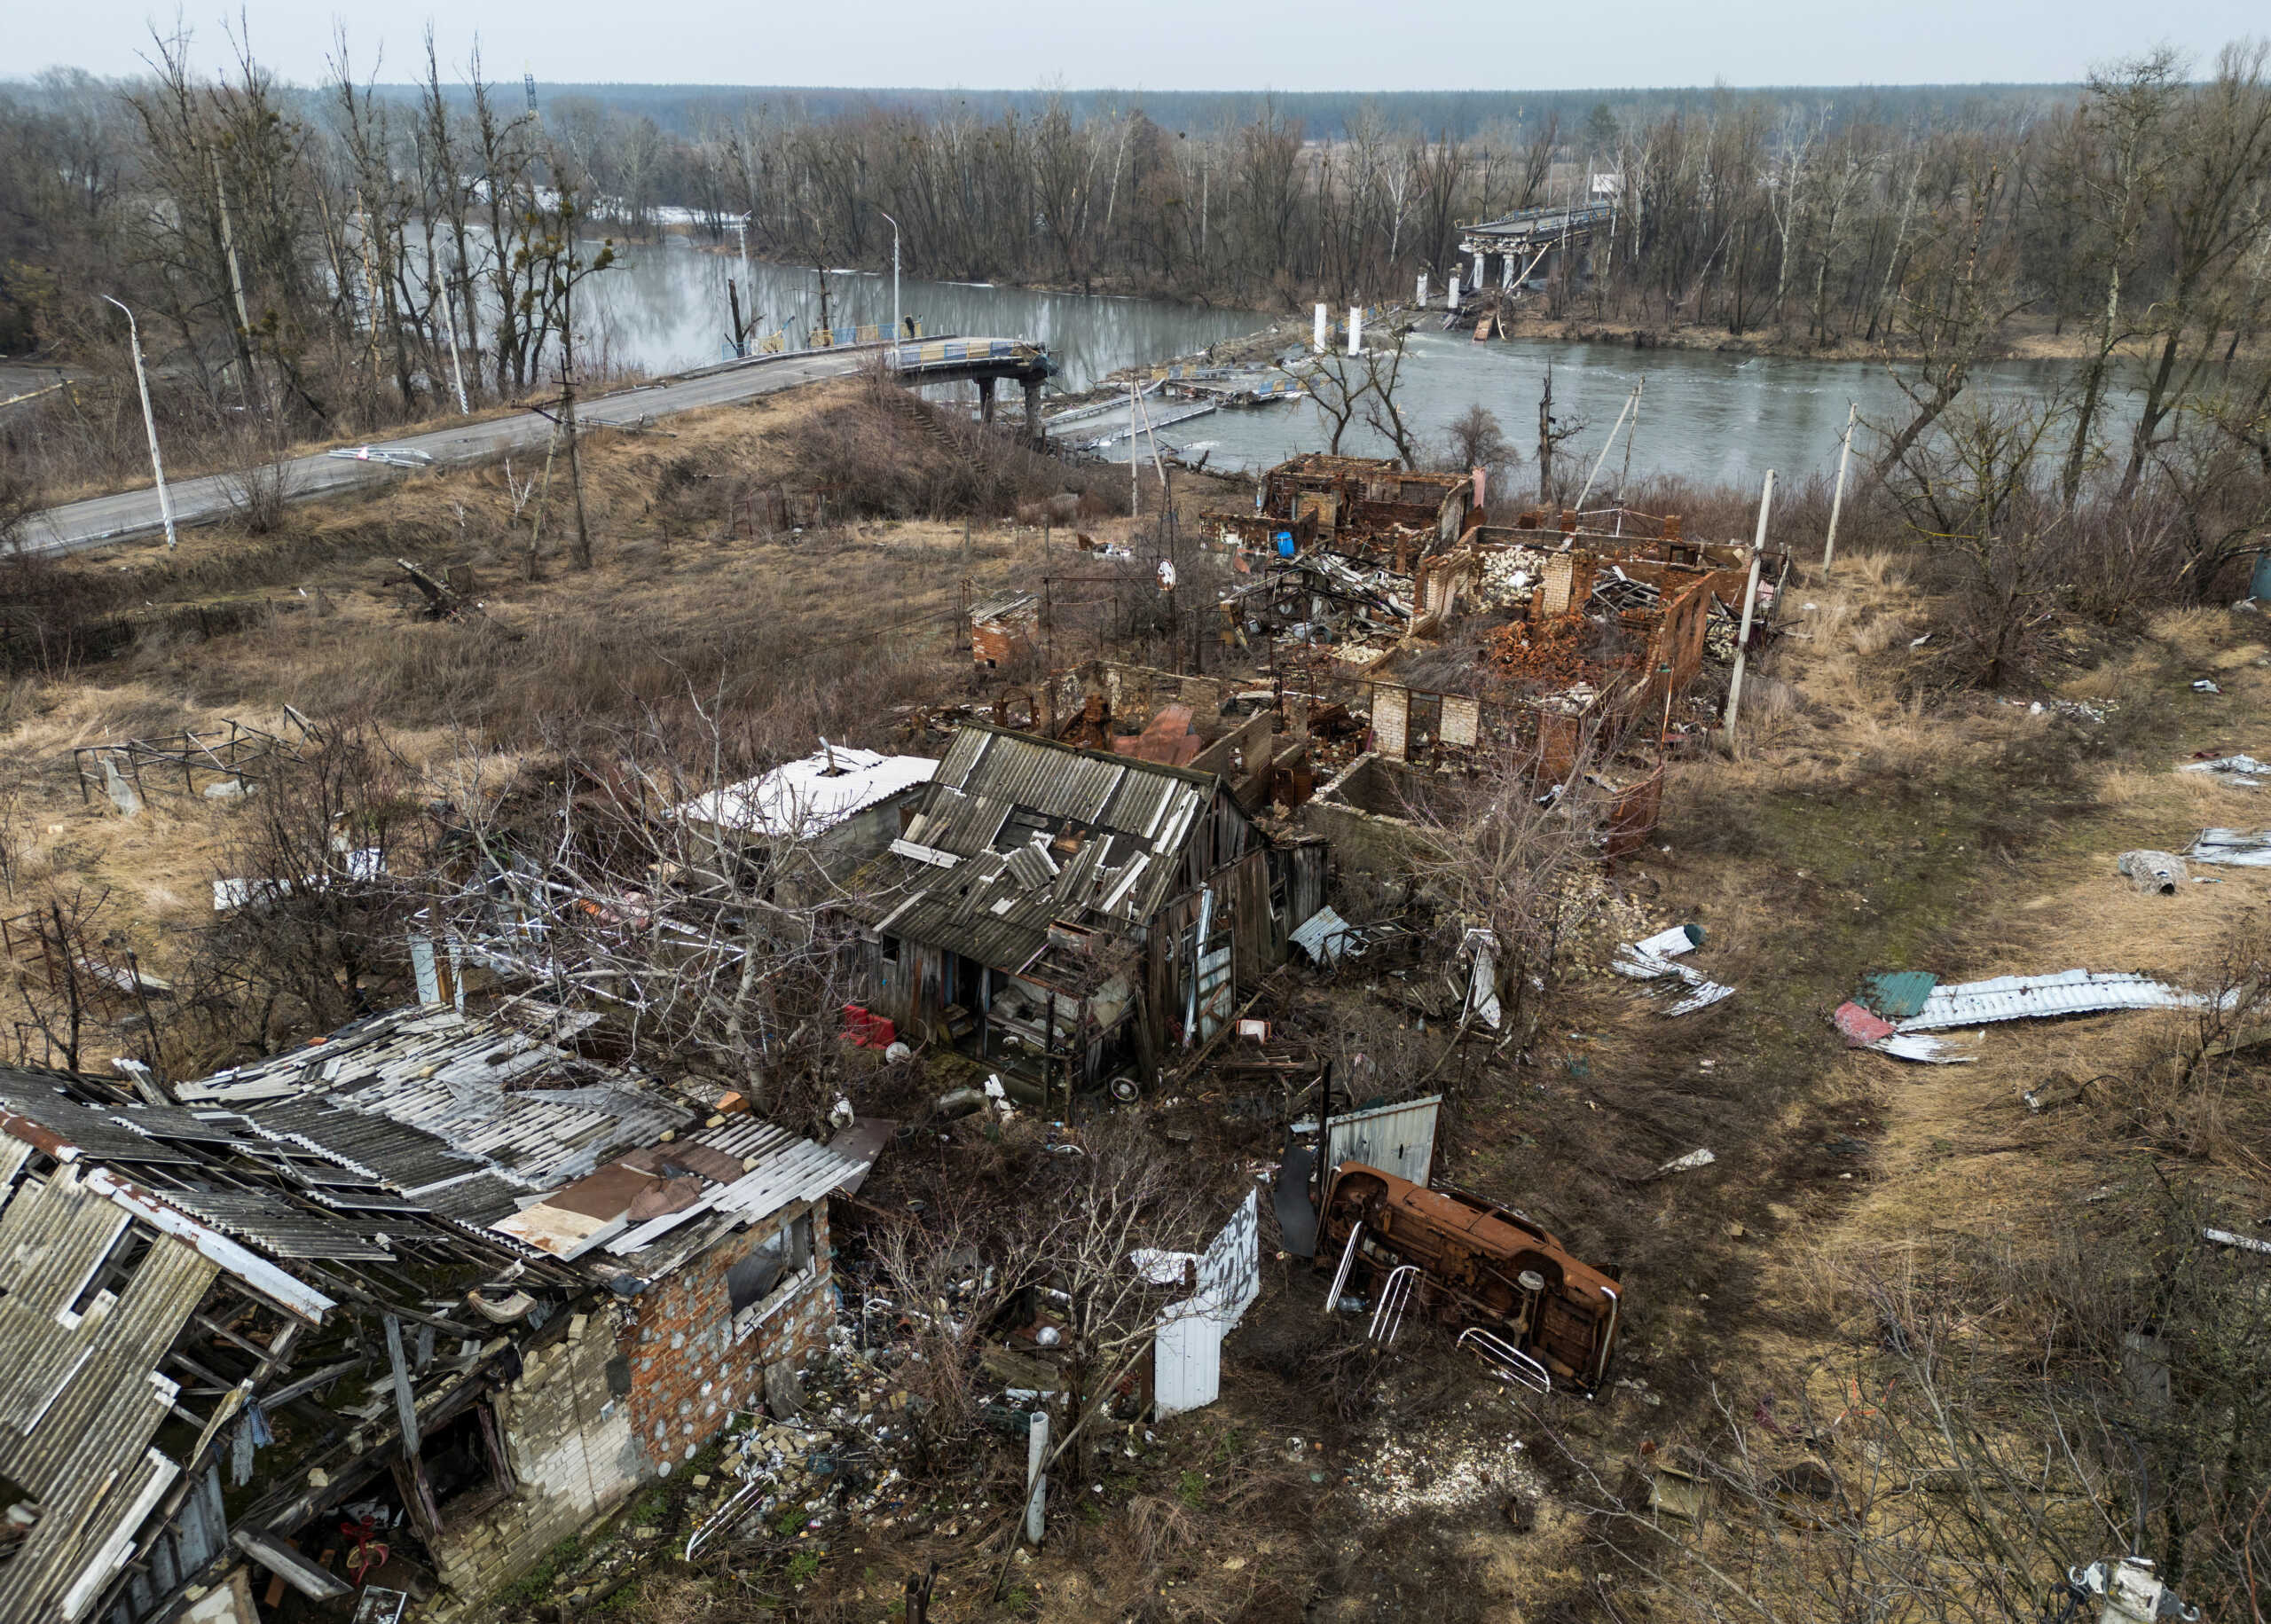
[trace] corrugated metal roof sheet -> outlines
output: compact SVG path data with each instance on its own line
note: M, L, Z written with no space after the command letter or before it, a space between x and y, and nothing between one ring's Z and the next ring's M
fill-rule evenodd
M2050 976L2000 977L1978 982L1935 987L1918 1015L1898 1023L1902 1032L1927 1032L2016 1019L2076 1015L2127 1008L2199 1007L2206 1001L2202 997L2140 975L2126 972L2099 972L2078 969Z
M939 764L921 757L889 756L835 744L758 777L720 788L677 807L674 817L773 836L814 836L868 806L914 788L930 779Z
M1291 940L1302 948L1316 962L1327 965L1361 954L1366 943L1363 934L1328 906L1321 908L1291 933Z
M903 840L892 849L901 862L900 883L916 894L894 904L888 921L891 935L951 949L997 968L1020 968L1045 945L1049 923L1064 918L1089 925L1143 925L1175 892L1184 871L1180 856L1216 790L1214 776L978 726L958 730L933 781L921 795Z
M1937 981L1937 977L1929 971L1875 972L1862 978L1862 999L1866 1008L1885 1019L1898 1022L1920 1014Z

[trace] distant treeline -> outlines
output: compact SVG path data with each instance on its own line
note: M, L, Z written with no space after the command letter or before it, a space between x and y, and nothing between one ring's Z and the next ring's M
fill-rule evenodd
M1312 139L1340 139L1367 120L1463 140L1552 115L1573 128L1599 106L1621 120L1646 122L1668 112L1700 112L1729 97L1778 106L1832 106L1837 116L1889 122L1977 122L2018 108L2042 108L2072 102L2083 88L2075 84L2004 84L1843 87L1599 89L1552 91L1458 90L1383 92L1335 91L1290 92L1083 90L1047 90L755 87L688 84L548 83L538 80L536 91L547 113L585 102L618 118L651 120L663 134L688 139L751 108L785 108L821 122L855 119L877 113L938 118L1013 114L1030 121L1059 102L1080 122L1138 105L1159 127L1179 135L1198 136L1254 122L1266 110L1300 123ZM414 100L419 86L378 85L378 94Z

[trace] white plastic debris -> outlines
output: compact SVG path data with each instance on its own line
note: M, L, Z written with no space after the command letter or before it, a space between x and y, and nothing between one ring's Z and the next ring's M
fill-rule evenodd
M832 1126L839 1129L850 1126L855 1119L856 1112L848 1098L838 1096L831 1109L829 1118Z
M1691 967L1675 962L1675 955L1686 953L1700 944L1703 934L1698 926L1677 926L1637 943L1621 945L1609 966L1617 973L1636 980L1680 984L1688 991L1662 1011L1668 1018L1705 1008L1733 994L1734 986L1716 983Z
M1166 1286L1179 1286L1185 1280L1187 1267L1195 1268L1201 1259L1196 1253L1145 1248L1131 1252L1128 1259L1129 1265L1146 1283Z
M1666 1162L1656 1170L1656 1176L1698 1170L1714 1165L1717 1159L1715 1153L1708 1148L1700 1148L1688 1153Z
M2191 685L2194 691L2210 694L2220 694L2222 691L2218 684L2209 679L2196 679Z
M884 1057L887 1063L897 1063L911 1058L913 1051L904 1041L895 1040L885 1047Z
M998 1074L990 1074L984 1087L984 1093L988 1102L999 1113L1003 1119L1007 1120L1015 1115L1015 1108L1008 1097L1006 1088Z

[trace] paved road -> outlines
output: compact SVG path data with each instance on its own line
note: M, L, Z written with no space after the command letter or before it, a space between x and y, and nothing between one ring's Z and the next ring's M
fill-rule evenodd
M874 345L756 359L585 401L579 413L589 424L625 423L722 404L857 372L881 346ZM154 487L71 503L32 515L27 525L25 547L36 554L80 551L163 529ZM553 432L553 421L539 413L525 412L375 444L389 451L426 452L439 465L467 465L544 443ZM290 500L310 500L406 476L384 462L354 460L319 453L294 459L287 467ZM232 512L230 494L221 475L168 482L179 527L214 522Z

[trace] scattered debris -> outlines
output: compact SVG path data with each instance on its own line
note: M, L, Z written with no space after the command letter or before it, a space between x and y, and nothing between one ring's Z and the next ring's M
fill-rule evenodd
M397 559L397 564L427 600L428 612L433 619L460 619L470 616L486 616L483 605L410 561Z
M2213 1244L2265 1254L2271 1254L2271 1242L2242 1236L2231 1231L2215 1228L2208 1228L2204 1230L2204 1238Z
M1716 983L1691 967L1676 962L1674 958L1702 945L1705 934L1699 925L1677 926L1637 943L1621 945L1610 965L1616 973L1634 979L1659 983L1677 982L1689 990L1662 1012L1669 1018L1703 1009L1733 994L1734 986Z
M2065 1072L2055 1072L2035 1089L2023 1091L2021 1097L2030 1111L2039 1113L2078 1102L2084 1097L2090 1084L2077 1081Z
M1657 1168L1654 1176L1661 1177L1672 1173L1699 1170L1715 1164L1717 1158L1713 1151L1707 1148L1701 1148L1666 1162Z
M2076 969L2043 977L2010 977L1941 986L1926 972L1882 973L1865 979L1862 995L1877 1008L1850 1001L1833 1013L1833 1022L1852 1047L1870 1048L1903 1059L1937 1063L1963 1063L1976 1058L1928 1035L1934 1032L2016 1020L2106 1012L2118 1009L2197 1008L2207 1002L2204 997L2133 973Z
M1919 1014L1898 1023L1901 1032L1927 1032L2007 1021L2135 1008L2200 1007L2206 1000L2202 997L2135 973L2094 971L2078 969L2047 976L2000 977L1972 983L1936 986Z
M2271 778L2271 765L2245 754L2232 754L2182 765L2179 770L2211 773L2222 782L2233 787L2251 788L2259 787Z
M1367 944L1366 933L1345 922L1332 907L1322 907L1291 934L1291 939L1321 966L1332 968L1362 954Z
M2143 893L2173 897L2188 875L2183 859L2165 851L2141 849L2123 852L2117 862L2118 872L2130 880L2136 890Z
M2183 854L2195 861L2222 866L2246 867L2271 867L2271 829L2251 834L2230 828L2212 828L2203 830Z
M2202 679L2194 681L2191 685L2194 691L2210 694L2220 694L2222 691L2219 685L2211 679Z
M2076 1604L2086 1604L2093 1597L2102 1598L2105 1604L2099 1615L2101 1620L2156 1624L2198 1624L2201 1609L2188 1605L2157 1580L2153 1562L2141 1557L2124 1557L2115 1563L2102 1561L2068 1571L2070 1594Z
M358 446L334 449L326 454L334 459L381 463L389 467L411 470L423 469L435 466L436 459L431 453L412 448L365 444Z

